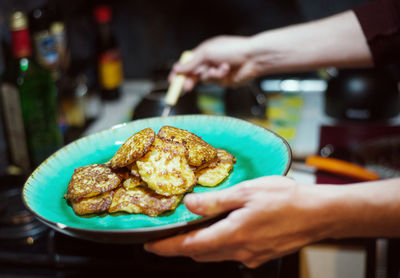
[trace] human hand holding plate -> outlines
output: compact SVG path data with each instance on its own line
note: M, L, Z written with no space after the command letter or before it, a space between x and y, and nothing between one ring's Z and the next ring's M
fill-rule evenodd
M269 260L291 253L303 246L317 239L322 234L316 233L316 222L310 221L310 216L313 212L310 206L305 206L309 197L303 193L304 186L300 186L295 180L286 177L274 176L269 176L243 182L235 186L221 191L186 195L185 202L186 207L194 213L205 216L217 215L231 211L227 217L207 227L169 238L145 244L145 250L164 256L188 256L199 262L220 261L232 260L241 262L248 267L254 268Z

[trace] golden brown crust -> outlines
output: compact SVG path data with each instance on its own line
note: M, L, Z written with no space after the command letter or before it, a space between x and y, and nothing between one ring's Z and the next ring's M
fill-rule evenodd
M227 161L231 162L236 163L236 157L235 157L230 153L227 151L223 149L217 149L217 157L219 161Z
M134 188L138 186L143 186L147 187L147 184L139 177L134 176L130 176L128 179L124 180L123 185L123 187L127 190L133 189Z
M131 164L139 158L141 157L147 152L154 141L155 137L155 132L150 128L146 128L136 133L126 140L118 150L110 161L111 168L121 168Z
M216 186L222 182L229 174L230 170L232 169L234 164L236 160L233 155L226 151L221 149L217 149L218 162L211 165L196 172L196 175L198 179L198 184L203 186L212 187Z
M180 143L185 145L188 150L188 160L190 165L198 167L211 161L216 157L216 149L196 135L186 130L181 129L169 126L164 126L158 131L158 136L165 139Z
M213 168L217 166L220 161L218 158L218 156L215 157L215 158L207 163L205 163L201 165L198 167L194 167L193 171L197 172L203 169L208 168Z
M139 213L144 214L155 217L166 211L174 210L182 199L184 196L172 196L168 197L160 195L155 193L151 190L141 186L139 186L132 189L128 190L122 187L117 189L113 198L112 203L109 209L110 213L121 211L132 213Z
M165 140L157 136L153 144L148 153L137 161L137 164L141 178L148 186L150 188L160 195L169 196L182 194L192 189L198 180L188 163L186 157L187 149L181 144Z
M74 212L78 215L83 215L90 214L107 212L111 204L114 192L113 191L109 191L93 197L88 198L84 198L78 201L71 201L71 204Z
M67 200L76 201L85 198L92 197L111 190L117 187L121 182L120 176L113 172L111 168L103 164L94 164L90 165L84 166L75 169L68 186L66 197Z

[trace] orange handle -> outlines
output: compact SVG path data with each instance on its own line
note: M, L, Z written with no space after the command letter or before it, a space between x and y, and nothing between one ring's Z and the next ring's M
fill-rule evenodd
M306 158L305 164L312 166L318 169L343 175L369 181L374 180L379 180L379 175L362 167L342 160L317 156L310 156Z

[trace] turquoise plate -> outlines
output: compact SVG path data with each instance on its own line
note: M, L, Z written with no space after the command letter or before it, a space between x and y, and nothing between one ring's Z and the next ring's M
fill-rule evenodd
M66 146L51 156L36 169L25 183L23 191L24 202L28 209L44 223L61 232L70 235L91 240L105 242L136 243L167 236L192 229L216 221L217 217L202 217L192 213L182 204L173 212L165 213L157 218L139 214L113 214L93 215L82 217L76 215L63 197L66 192L69 181L75 168L94 163L103 163L109 160L124 141L132 134L150 126L157 132L163 125L169 125L188 130L202 137L205 141L218 148L226 149L236 157L237 161L231 174L224 182L215 188L195 187L194 192L202 192L219 190L233 186L242 181L268 175L286 175L291 163L291 151L287 142L282 138L269 130L246 121L230 117L201 115L188 115L163 118L158 117L139 120L119 125L101 132L82 138Z

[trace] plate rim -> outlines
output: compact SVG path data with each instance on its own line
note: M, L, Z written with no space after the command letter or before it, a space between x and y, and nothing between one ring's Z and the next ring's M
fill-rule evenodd
M26 199L26 191L33 179L33 176L46 164L48 160L52 159L60 152L64 152L67 147L78 143L78 142L86 140L91 137L94 137L114 129L122 128L128 125L132 125L137 122L154 121L158 119L168 119L163 117L150 117L122 123L114 125L108 128L80 138L69 143L58 150L41 163L28 177L22 189L22 200L25 207L36 217L42 222L52 228L56 227L60 230L70 231L85 232L104 234L130 234L152 232L156 232L164 230L171 230L176 228L199 224L218 217L218 215L210 216L203 216L197 219L158 226L144 227L128 229L96 229L75 227L53 221L46 218L40 215L30 207ZM261 129L268 131L278 138L286 147L288 158L285 169L281 175L286 176L290 169L293 158L292 150L287 140L280 135L270 129L245 119L222 115L212 115L190 114L188 115L177 115L167 117L176 119L183 118L192 118L196 117L207 118L215 118L228 119L232 121L244 122L248 124L253 125Z

